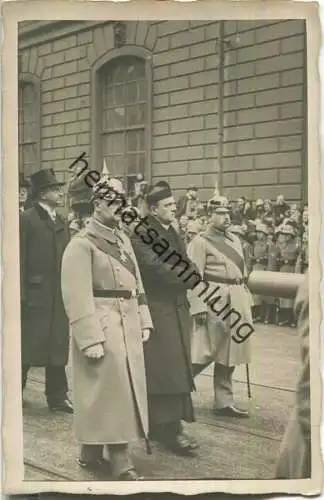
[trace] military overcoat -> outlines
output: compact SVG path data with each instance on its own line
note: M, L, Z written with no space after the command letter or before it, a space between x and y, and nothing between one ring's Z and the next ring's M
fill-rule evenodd
M148 423L147 397L142 336L142 329L152 327L151 318L147 307L140 274L129 238L120 232L114 232L92 219L87 227L73 237L64 254L62 266L62 290L64 303L69 319L72 338L72 352L74 415L76 437L79 442L85 444L123 443L133 441L140 437L147 437ZM101 360L91 360L84 355L84 348L103 342L105 355ZM103 290L111 292L121 290L133 292L132 298L98 297Z

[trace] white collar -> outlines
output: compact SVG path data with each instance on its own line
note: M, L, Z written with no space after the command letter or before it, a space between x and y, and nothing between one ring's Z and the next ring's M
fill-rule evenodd
M56 217L56 211L57 210L53 209L46 204L42 202L39 202L39 204L49 215L52 219Z

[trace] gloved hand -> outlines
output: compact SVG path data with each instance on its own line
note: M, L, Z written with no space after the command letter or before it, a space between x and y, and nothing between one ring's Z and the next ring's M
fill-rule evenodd
M207 312L200 312L202 313L195 314L193 317L195 321L197 326L201 326L205 324L206 324L207 320Z
M151 331L149 328L146 328L142 330L142 340L143 342L147 342L149 339Z
M103 357L104 355L104 349L102 344L101 343L99 344L93 345L86 348L83 352L86 357L92 359L99 359Z

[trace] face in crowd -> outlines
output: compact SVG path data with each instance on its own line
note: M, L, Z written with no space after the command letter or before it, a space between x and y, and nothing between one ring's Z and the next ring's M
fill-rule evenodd
M216 211L212 211L211 214L210 219L210 223L213 227L222 231L226 231L230 225L231 221L230 217L230 213L227 211L222 211L219 209Z
M51 207L55 207L60 206L64 203L63 202L64 195L62 186L53 186L53 187L46 189L44 192L40 193L40 201L44 202Z
M28 189L25 187L20 187L19 190L19 204L23 204L26 203L28 196Z
M169 197L159 201L156 205L152 207L152 212L162 224L169 224L175 220L176 210L176 203L173 197Z

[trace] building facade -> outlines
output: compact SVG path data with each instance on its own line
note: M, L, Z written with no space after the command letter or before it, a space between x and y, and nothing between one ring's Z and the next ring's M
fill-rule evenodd
M307 201L307 101L305 24L303 20L239 21L205 21L116 22L38 21L20 23L19 35L19 167L27 177L37 169L53 167L60 178L67 179L69 165L84 151L92 169L101 170L104 158L111 174L123 178L130 191L138 172L150 182L167 179L178 198L191 183L199 187L200 199L207 200L217 183L221 192L233 200L242 195L250 199L265 198L274 199L280 192L290 201Z

